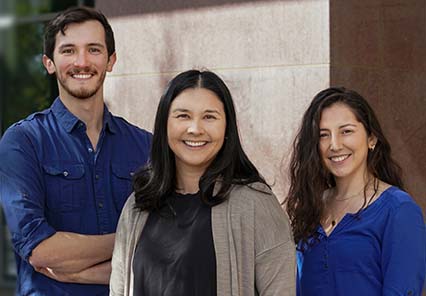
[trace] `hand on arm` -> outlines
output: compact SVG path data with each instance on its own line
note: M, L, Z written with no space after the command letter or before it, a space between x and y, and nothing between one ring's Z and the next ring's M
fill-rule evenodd
M71 272L69 273L65 272L61 272L51 268L36 268L36 272L37 271L52 279L62 282L70 283L91 284L102 284L106 285L110 283L109 282L111 271L111 261L107 261L102 263L92 266L79 272Z
M75 233L65 232L57 232L52 236L43 241L33 250L29 260L30 263L36 270L42 268L48 268L58 273L73 273L85 270L100 263L111 259L114 245L115 234L99 235L83 235Z

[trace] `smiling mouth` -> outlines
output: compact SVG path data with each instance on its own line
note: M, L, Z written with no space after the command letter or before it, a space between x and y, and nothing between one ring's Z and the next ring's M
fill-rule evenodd
M347 155L342 155L329 157L329 161L330 159L331 161L336 163L341 162L347 159L351 154L345 154Z
M92 77L93 75L94 74L90 74L86 73L88 74L72 74L71 76L76 79L88 79Z
M209 142L205 141L190 141L184 140L183 143L188 146L191 147L195 147L195 148L204 146Z

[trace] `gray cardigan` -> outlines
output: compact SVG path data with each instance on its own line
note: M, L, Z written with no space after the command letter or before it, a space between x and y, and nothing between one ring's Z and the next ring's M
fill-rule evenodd
M212 226L213 238L216 255L217 281L217 296L282 295L295 295L295 246L292 239L288 220L276 198L267 186L259 183L246 186L234 186L227 200L212 208ZM112 271L110 283L110 295L115 296L122 295L133 296L133 275L132 266L134 251L149 213L134 209L135 201L133 193L127 201L120 218L116 234L115 244L112 261Z

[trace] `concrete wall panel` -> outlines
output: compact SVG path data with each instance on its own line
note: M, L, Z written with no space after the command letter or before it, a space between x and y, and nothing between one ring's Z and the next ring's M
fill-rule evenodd
M279 199L283 199L287 188L286 173L285 169L289 159L290 147L299 125L302 115L314 95L320 90L328 86L329 82L326 78L330 74L328 65L319 67L291 68L274 68L243 70L222 70L216 71L225 81L232 93L235 103L241 139L246 152L270 184L274 184L274 190ZM106 89L108 106L115 114L123 116L134 124L152 130L157 106L159 99L167 81L172 78L174 74L159 74L150 76L138 77L117 76L109 78ZM126 93L126 99L118 100L111 98L119 98L121 93Z
M316 64L329 63L328 34L328 9L326 1L279 1L256 4L250 3L238 6L223 6L181 11L114 18L110 20L116 33L118 58L115 74L138 75L142 73L150 73L180 71L195 67L203 66L209 68L238 68Z
M117 13L109 9L109 1L103 1L98 5L110 18L116 36L118 60L114 70L107 78L105 88L107 102L113 112L144 128L152 129L158 101L167 82L179 72L194 68L207 68L221 75L228 85L234 97L243 144L246 151L269 183L273 184L279 199L283 199L287 184L286 168L290 146L299 125L302 114L315 93L329 85L329 44L328 1L323 0L307 1L248 1L237 4L232 1L218 5L186 7L174 10L151 9L147 13L132 1L134 14Z

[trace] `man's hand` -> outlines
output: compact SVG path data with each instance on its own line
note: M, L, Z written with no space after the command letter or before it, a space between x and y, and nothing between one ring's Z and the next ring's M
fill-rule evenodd
M69 283L92 284L103 284L108 285L111 271L111 264L109 260L100 264L95 265L79 272L73 272L67 273L58 271L49 267L35 268L36 271L50 278L60 282Z
M57 274L69 274L78 273L111 259L114 245L115 234L97 235L85 235L67 232L56 232L54 235L43 241L33 250L28 262L37 270L49 268Z

